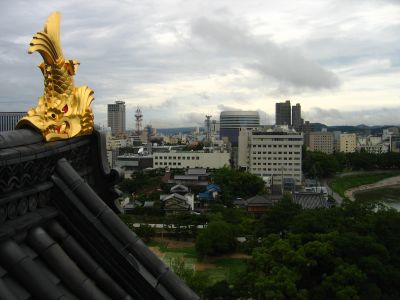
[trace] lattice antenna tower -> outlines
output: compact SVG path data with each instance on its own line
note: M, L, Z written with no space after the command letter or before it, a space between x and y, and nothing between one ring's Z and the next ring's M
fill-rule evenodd
M136 114L135 112L136 125L135 130L136 128L136 134L139 135L141 134L142 129L142 125L143 115L141 111L140 107L137 107Z

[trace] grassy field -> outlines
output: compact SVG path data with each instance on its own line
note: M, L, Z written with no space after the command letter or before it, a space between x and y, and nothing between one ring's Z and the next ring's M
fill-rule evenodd
M393 187L383 188L365 191L363 192L359 192L355 194L355 198L358 200L370 201L373 200L378 201L382 201L388 205L389 206L394 208L398 210L400 210L400 186L398 187Z
M337 177L330 181L329 186L336 192L344 198L344 192L349 189L355 187L368 184L374 183L387 178L400 175L400 171L394 171L392 172L367 172L364 174L351 175L342 177Z
M209 277L211 282L215 283L219 281L226 280L230 282L236 278L238 273L245 270L246 264L243 259L233 258L217 258L210 261L215 267L204 269L202 272L206 273Z
M194 247L194 242L191 246L177 247L174 245L168 246L167 243L163 243L158 241L152 241L147 245L153 249L157 248L156 253L167 265L171 266L171 262L174 258L183 257L187 267L193 268L198 272L202 272L208 275L211 284L224 280L231 282L239 272L244 270L246 266L245 259L239 255L239 257L224 256L218 257L207 257L200 261Z

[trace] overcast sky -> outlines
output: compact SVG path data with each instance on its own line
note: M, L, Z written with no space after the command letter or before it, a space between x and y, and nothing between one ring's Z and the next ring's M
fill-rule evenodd
M81 61L75 80L76 85L89 85L95 92L95 100L92 104L96 123L106 124L106 104L123 99L127 105L127 127L133 128L135 107L140 106L144 116L143 123L161 127L200 126L208 113L218 120L221 110L259 110L265 124L274 124L275 103L290 99L292 104L301 103L304 119L329 125L386 124L400 124L400 0L340 0L220 1L216 0L186 1L148 1L144 0L108 1L38 1L1 0L0 5L0 111L25 111L37 105L37 99L43 92L43 79L37 65L42 60L38 52L28 56L27 48L33 34L41 30L47 17L54 11L62 12L61 36L65 57Z

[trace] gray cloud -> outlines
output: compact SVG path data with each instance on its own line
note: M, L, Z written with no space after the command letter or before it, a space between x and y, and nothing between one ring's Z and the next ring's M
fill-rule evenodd
M378 125L400 125L400 122L398 121L398 117L400 113L400 106L395 106L395 107L368 109L345 111L340 111L336 109L326 109L315 107L307 111L303 112L304 119L309 120L312 122L318 122L323 123L327 125L357 125L361 124Z
M267 39L262 40L252 35L244 28L204 18L196 19L192 24L192 31L195 36L205 41L208 48L213 48L217 51L220 51L221 59L226 60L230 58L237 59L245 66L257 71L261 74L273 78L279 82L290 86L315 89L330 88L335 88L339 86L339 80L333 72L323 69L320 65L305 57L295 49L287 47L280 46Z
M205 114L196 112L190 112L182 115L181 119L184 124L190 124L198 126L204 126Z
M221 111L240 111L243 110L232 106L221 104L220 104L216 107Z
M36 104L43 91L43 78L36 66L42 60L38 54L27 55L26 51L32 35L43 27L45 20L52 11L58 10L62 12L61 35L65 57L79 59L81 63L75 81L77 85L89 85L95 92L94 111L97 122L106 124L106 104L119 100L126 100L128 107L128 127L133 127L133 115L137 105L141 106L144 114L144 122L162 127L185 126L203 122L205 114L218 115L219 111L241 108L251 110L274 111L273 103L287 97L294 97L304 104L318 97L321 102L328 98L330 107L344 109L353 105L352 100L364 99L366 89L388 90L387 94L375 100L370 97L367 103L396 103L392 95L398 95L398 85L400 32L397 16L400 12L394 1L367 0L361 6L357 0L328 2L283 0L277 4L272 1L186 1L175 4L168 1L150 1L129 0L116 2L109 0L85 1L71 0L63 2L50 0L26 1L5 0L0 2L0 27L2 31L0 38L0 111L25 111ZM355 119L352 115L344 113L336 119L342 122ZM317 120L324 117L323 112L310 115ZM387 117L399 119L389 111ZM328 120L336 123L334 114ZM265 120L273 120L273 116L267 115ZM375 122L372 113L369 121ZM354 115L365 120L365 116Z

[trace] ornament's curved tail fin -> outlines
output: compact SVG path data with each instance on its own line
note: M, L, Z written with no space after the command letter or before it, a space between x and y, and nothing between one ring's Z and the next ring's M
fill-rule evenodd
M62 58L63 56L61 45L60 34L60 12L55 12L49 16L44 27L44 31L39 32L34 35L30 43L30 46L28 50L30 54L36 51L40 53L45 63L51 65L55 64L59 58Z

